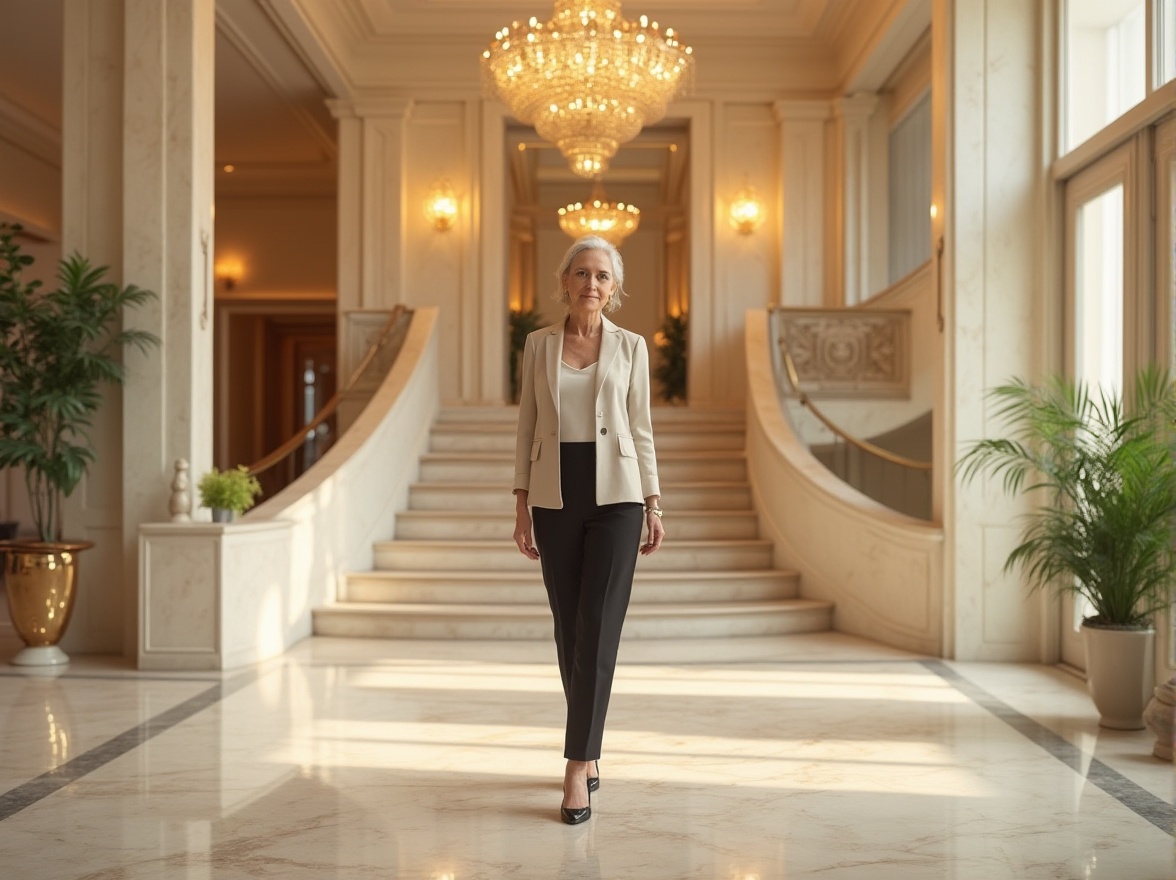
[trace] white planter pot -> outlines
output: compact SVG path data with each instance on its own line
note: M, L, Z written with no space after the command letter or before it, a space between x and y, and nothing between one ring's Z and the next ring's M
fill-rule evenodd
M1154 692L1154 629L1140 630L1107 629L1083 624L1082 628L1085 650L1088 688L1100 716L1100 726L1113 729L1136 730L1144 728L1143 712Z

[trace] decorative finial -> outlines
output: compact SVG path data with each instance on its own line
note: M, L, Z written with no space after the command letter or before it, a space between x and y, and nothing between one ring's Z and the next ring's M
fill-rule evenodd
M190 485L188 473L189 465L185 459L177 459L175 463L175 474L171 484L172 491L169 504L172 522L187 523L192 521L190 514L192 507L192 502L189 489Z

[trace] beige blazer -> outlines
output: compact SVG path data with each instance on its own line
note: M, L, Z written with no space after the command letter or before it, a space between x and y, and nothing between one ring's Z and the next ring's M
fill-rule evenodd
M643 502L646 497L660 494L650 412L650 387L648 353L644 337L621 328L602 316L603 330L595 381L596 504ZM524 352L516 453L514 490L527 490L530 506L559 509L563 507L560 477L559 379L564 335L564 321L533 332L527 337Z

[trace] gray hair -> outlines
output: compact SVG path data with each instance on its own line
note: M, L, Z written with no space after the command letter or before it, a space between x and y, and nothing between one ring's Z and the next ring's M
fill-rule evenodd
M602 237L594 235L587 235L576 240L565 254L556 273L557 287L552 297L567 308L571 305L564 284L564 277L569 271L573 260L581 253L587 250L598 250L604 252L609 258L613 268L613 279L616 284L616 289L603 308L603 312L612 312L620 308L622 296L629 295L623 290L624 272L623 261L616 247Z

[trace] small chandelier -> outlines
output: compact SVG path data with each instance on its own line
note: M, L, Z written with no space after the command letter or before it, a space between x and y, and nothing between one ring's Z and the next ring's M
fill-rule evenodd
M559 209L559 223L562 230L574 239L591 234L600 236L618 248L624 239L638 228L640 221L640 210L633 205L622 202L610 202L606 200L600 181L594 184L591 200L588 204L574 203Z
M668 103L687 86L692 70L691 48L680 44L672 28L661 29L644 15L635 23L622 18L620 0L555 0L553 19L542 24L533 16L525 26L517 22L495 33L495 41L483 54L483 77L489 95L504 102L518 119L534 126L538 135L557 145L577 175L590 178L603 174L620 145L634 138L643 127L664 117Z

